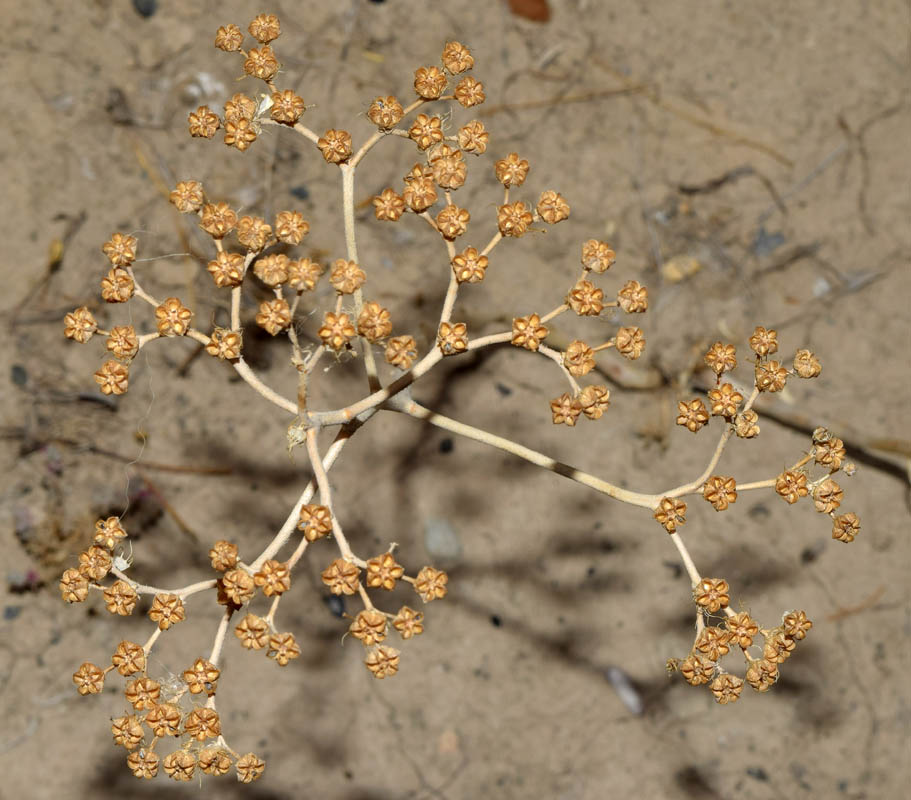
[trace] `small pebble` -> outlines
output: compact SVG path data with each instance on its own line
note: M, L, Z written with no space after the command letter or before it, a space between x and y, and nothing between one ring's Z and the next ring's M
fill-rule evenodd
M430 518L425 523L425 532L424 541L426 550L431 557L440 563L452 564L461 558L463 550L460 537L448 520L441 518Z
M132 0L133 6L137 13L144 18L148 18L156 13L158 4L157 0Z
M630 712L636 715L641 715L644 709L644 705L641 696L629 677L621 668L615 666L611 666L606 669L605 674L608 681L617 694L620 699Z

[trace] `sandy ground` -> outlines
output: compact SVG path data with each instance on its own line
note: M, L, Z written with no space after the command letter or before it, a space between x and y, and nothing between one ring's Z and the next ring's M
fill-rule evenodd
M529 22L495 2L190 3L164 3L147 19L125 1L4 3L2 174L2 298L0 559L4 565L0 658L0 797L41 798L198 796L370 800L385 798L898 798L908 780L908 443L909 245L908 3L555 2L549 22ZM448 531L450 595L426 608L426 633L403 645L400 673L379 683L362 668L363 651L329 607L318 573L336 552L324 541L307 554L277 621L300 640L304 656L285 669L228 641L218 702L229 743L268 759L265 778L250 788L226 778L184 785L135 781L111 741L108 718L125 712L118 678L98 697L78 698L69 677L84 659L104 664L121 638L145 640L151 622L109 617L99 600L65 608L55 580L86 545L96 516L128 510L136 580L175 587L209 576L206 549L221 537L254 554L271 538L309 478L305 457L285 452L286 414L260 400L223 364L193 356L193 342L156 342L135 362L129 393L112 407L99 403L93 379L104 345L64 342L59 321L66 310L95 300L105 261L98 248L114 229L140 237L143 281L157 296L178 295L194 308L203 330L226 309L195 253L208 258L205 239L161 195L179 179L202 179L211 195L260 214L298 207L313 224L302 252L325 260L343 254L338 176L303 139L269 128L246 154L186 136L187 110L253 88L233 58L210 47L217 24L246 21L263 9L281 15L282 82L304 95L312 128L347 127L360 142L371 132L363 110L377 93L409 97L412 72L455 37L471 47L489 98L481 116L493 137L457 200L471 210L477 244L494 230L493 160L515 149L533 164L524 198L554 187L573 205L567 223L494 249L488 280L463 292L455 311L474 335L501 330L512 315L554 307L575 277L583 239L609 238L619 259L601 282L609 295L631 278L651 290L646 355L622 374L611 352L599 361L610 374L613 406L603 420L571 429L551 425L547 401L565 388L552 362L512 349L447 361L413 392L435 410L516 440L627 488L653 492L696 478L712 453L719 425L695 436L672 424L677 399L693 397L699 355L717 338L737 343L747 381L746 339L757 323L778 329L784 353L809 346L825 365L819 380L792 383L774 406L760 408L762 435L730 445L718 470L745 482L773 476L800 457L815 425L828 425L847 442L858 473L842 483L864 529L850 547L830 540L830 525L806 500L791 508L770 492L748 492L724 515L694 497L684 536L701 571L730 581L734 604L772 625L783 611L803 607L816 624L771 691L723 708L664 669L667 658L685 656L693 634L689 587L674 547L649 515L489 448L390 413L357 434L332 473L339 513L356 552L369 558L393 542L410 573L431 560L427 529ZM358 243L374 297L390 307L396 326L429 347L448 272L444 250L418 219L383 226L361 205ZM192 598L187 622L161 639L151 668L159 676L177 672L210 647L219 612L208 596ZM401 179L417 155L407 141L383 141L359 173L357 203ZM286 346L248 328L247 358L264 380L293 397ZM311 394L315 408L336 407L364 393L359 360L320 373ZM559 318L554 339L610 337L617 323ZM617 667L631 680L643 713L631 713L605 675ZM102 324L150 321L138 304L98 311ZM246 293L243 313L252 315L262 287ZM332 301L326 282L306 311Z

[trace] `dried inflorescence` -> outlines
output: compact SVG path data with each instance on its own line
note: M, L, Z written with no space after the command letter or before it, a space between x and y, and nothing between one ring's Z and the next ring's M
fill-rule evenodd
M697 611L696 635L689 655L673 664L691 685L706 685L721 705L737 701L745 683L761 693L774 686L780 667L813 625L802 611L789 612L775 628L764 629L745 611L734 612L727 580L700 576L680 537L689 511L684 496L701 495L717 511L730 513L740 491L772 489L790 505L801 503L831 517L833 538L850 543L861 529L854 512L838 513L845 494L834 473L854 474L841 440L819 428L804 456L769 480L742 482L714 470L730 438L753 439L761 430L754 405L760 392L782 392L790 378L813 379L822 372L818 357L806 348L784 358L775 331L758 326L749 338L750 356L738 359L735 344L714 341L701 360L712 375L705 396L678 399L676 423L694 434L721 427L714 457L700 479L653 494L630 491L462 422L456 422L415 403L408 388L443 361L497 345L511 346L513 357L546 358L555 366L549 410L552 423L574 429L579 419L608 420L611 394L605 382L578 382L597 371L613 373L603 359L637 360L645 353L645 333L626 318L649 310L649 289L628 276L611 282L617 254L608 242L588 238L566 263L575 272L551 292L552 309L507 309L505 329L487 330L452 317L493 270L508 276L510 265L491 252L519 237L534 238L571 216L570 202L557 189L528 186L535 174L528 159L512 151L492 161L498 195L472 211L454 200L475 171L473 158L486 154L491 135L472 110L486 100L485 86L473 73L474 57L461 42L446 42L438 65L421 65L408 79L415 93L409 101L384 92L365 105L368 136L333 126L319 132L309 127L308 105L287 82L274 44L283 30L275 14L259 14L246 28L255 41L245 47L245 32L234 23L218 27L214 46L238 59L245 86L224 102L222 114L200 105L187 118L190 136L212 140L220 131L224 145L242 153L272 134L300 134L341 178L345 249L325 259L295 254L310 234L310 223L299 209L282 209L267 219L209 196L200 179L181 179L169 194L170 203L211 241L202 263L213 298L193 309L177 296L158 298L136 279L137 236L117 231L100 247L106 259L100 282L101 304L82 305L64 316L64 336L80 344L102 336L107 357L94 373L100 392L117 397L131 391L130 368L142 348L167 337L178 347L188 339L289 416L288 448L304 447L313 476L284 523L258 555L242 557L229 532L218 531L207 545L211 569L203 579L176 590L150 586L130 578L132 549L125 525L117 515L98 520L74 566L63 571L59 587L63 601L75 605L97 593L109 613L123 617L148 607L146 642L120 641L104 667L85 661L72 676L80 695L101 694L109 672L121 677L128 712L111 720L113 742L127 751L127 766L138 778L149 779L162 772L177 782L234 770L241 783L258 779L266 766L255 753L238 754L225 740L228 721L216 708L225 640L290 669L310 643L275 624L296 586L295 571L313 547L324 591L364 605L349 618L348 633L365 646L364 666L378 679L394 676L404 662L389 638L411 639L425 632L424 613L405 604L390 612L374 604L409 585L423 604L446 597L450 587L447 572L428 565L409 575L407 552L400 560L394 544L371 558L360 558L345 533L344 487L336 491L326 473L349 438L379 412L398 412L476 439L577 480L618 500L649 509L682 554ZM377 142L388 137L410 150L397 185L384 188L366 204L377 222L405 224L413 217L437 241L447 287L441 308L412 332L397 331L394 321L413 298L386 292L381 272L395 262L356 248L355 172ZM168 674L149 674L156 640L182 629L194 595L206 595L223 616L213 641L191 662ZM292 400L267 384L244 359L245 333L255 324L286 347L297 390ZM356 360L362 363L368 389L359 401L331 409L314 409L312 397L333 397L331 371L319 362ZM122 303L145 302L148 312L105 327ZM719 663L740 648L747 664L743 678L727 672ZM590 326L584 339L561 336L560 316ZM223 308L230 317L203 331L210 307ZM320 432L337 428L336 442L321 455ZM483 225L495 232L486 243L477 236Z

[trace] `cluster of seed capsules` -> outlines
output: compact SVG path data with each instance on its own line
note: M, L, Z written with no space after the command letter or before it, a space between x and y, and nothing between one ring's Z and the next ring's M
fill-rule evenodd
M804 611L787 612L777 627L762 630L746 610L736 613L729 607L729 585L722 578L700 578L693 587L693 597L697 607L697 635L691 652L682 662L672 658L668 667L679 671L691 685L708 684L716 700L723 705L737 700L745 682L759 692L766 692L779 678L779 668L812 626ZM735 345L715 342L704 356L705 365L716 375L715 386L707 392L708 405L700 398L679 401L676 423L694 433L706 426L711 417L721 418L726 426L719 448L733 435L750 440L759 434L759 416L752 406L761 392L781 392L790 377L809 379L819 376L822 367L815 354L806 349L798 349L789 367L774 358L778 351L777 331L757 326L750 338L754 376L752 392L743 392L724 377L738 366ZM813 431L811 448L794 464L773 479L739 486L733 477L713 474L696 491L718 512L726 511L738 498L738 490L770 487L790 506L809 496L817 512L828 515L832 521L832 538L845 543L852 542L860 531L860 520L854 512L838 513L845 493L832 476L840 471L853 476L856 467L847 460L843 441L821 427ZM686 521L687 504L678 496L664 496L654 511L654 518L673 536ZM718 663L735 646L742 650L747 667L744 679L729 673ZM720 611L726 616L719 624L711 624L711 616ZM814 464L822 473L813 478L809 471ZM764 643L753 645L761 634Z
M119 643L106 668L85 661L72 676L77 690L82 696L102 693L106 676L115 671L127 679L122 693L131 711L111 720L113 742L129 751L126 763L136 777L151 779L161 770L175 781L189 781L196 770L212 775L223 775L233 766L240 782L255 781L265 770L265 762L252 752L240 756L226 743L214 701L221 671L218 665L225 631L234 612L249 608L258 592L272 603L264 617L249 611L234 627L234 635L245 650L263 651L281 667L300 656L301 649L292 633L277 630L274 622L280 599L291 587L291 570L309 544L332 533L331 514L325 506L306 504L300 508L298 527L303 533L301 547L285 562L266 558L258 567L241 562L236 544L219 539L208 552L211 563L218 576L171 592L143 585L125 576L129 566L122 549L128 535L118 516L97 520L92 544L80 554L78 566L64 571L59 587L65 603L84 603L92 589L101 592L106 609L113 615L130 616L143 595L153 596L147 615L156 627L144 644L124 640ZM360 595L366 607L350 622L349 633L367 647L366 667L378 679L397 673L400 651L383 643L391 626L404 640L423 633L423 612L404 605L394 614L378 610L364 588L394 589L399 579L409 582L424 603L446 596L448 575L427 565L414 577L407 576L390 551L364 562L363 569L339 557L321 573L323 583L333 595ZM149 656L160 635L186 619L185 599L208 590L227 609L209 657L200 656L181 674L153 678L148 674ZM172 738L178 746L161 757L160 752Z

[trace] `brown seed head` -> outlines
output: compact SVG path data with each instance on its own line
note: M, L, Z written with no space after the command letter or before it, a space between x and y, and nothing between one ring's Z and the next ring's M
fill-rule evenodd
M446 42L442 53L441 60L444 67L451 74L457 74L468 70L472 68L474 64L474 59L468 48L456 41Z
M713 680L710 687L716 701L720 704L728 704L736 701L740 696L743 686L743 680L737 676L726 673L722 673Z
M731 636L728 631L716 626L708 626L701 631L694 644L694 650L702 654L708 659L712 661L717 661L730 651Z
M609 401L610 393L606 386L596 384L585 387L580 393L576 399L583 413L588 419L595 420L600 419L609 406Z
M444 356L456 355L463 352L468 349L467 325L461 322L455 323L442 322L440 325L437 338L437 346Z
M155 309L156 323L159 335L164 336L178 336L185 335L190 325L193 315L190 309L184 306L177 297L169 297Z
M127 616L131 614L135 606L139 596L129 583L123 580L118 580L109 587L105 588L103 594L105 605L107 609L110 613L122 616Z
M645 345L645 341L643 333L641 329L637 327L621 327L617 332L614 340L617 351L622 355L629 360L635 360L639 358L644 350Z
M446 75L437 67L432 66L428 67L421 67L416 70L414 74L414 87L415 91L422 99L431 100L439 98L443 93L447 85L447 80Z
M244 569L236 568L226 572L220 581L221 587L228 600L234 605L239 607L251 600L255 593L255 584L253 579Z
M860 530L860 521L856 514L851 511L846 514L835 516L833 520L832 538L847 543L852 542Z
M838 508L841 504L844 492L838 484L830 478L827 478L813 490L814 505L817 511L828 514Z
M236 234L238 242L252 252L260 252L272 238L272 228L263 218L254 216L245 215L238 220Z
M262 587L264 595L268 597L284 594L290 587L290 570L287 563L271 559L265 561L259 571L254 574L254 581L257 587Z
M324 345L338 353L347 347L350 341L356 334L356 330L347 313L325 312L323 324L317 332Z
M581 262L584 269L593 271L599 273L603 273L609 269L615 262L616 258L616 254L606 242L590 239L583 243L581 254Z
M720 386L708 391L708 397L711 409L712 416L719 416L729 419L733 418L744 398L742 394L734 389L733 385L729 383L725 383Z
M291 288L299 292L306 291L312 291L323 272L323 267L319 263L315 262L308 258L303 258L290 261L288 269L289 273L288 284Z
M124 694L127 701L132 705L135 710L141 710L152 709L157 706L160 695L160 684L148 677L141 677L128 682L125 687Z
M473 153L477 155L483 154L486 150L489 139L489 135L484 126L480 121L474 120L459 129L458 138L459 147L464 151Z
M306 540L311 542L328 535L332 532L332 524L331 513L328 507L314 504L305 504L300 509L297 529L304 531Z
M292 245L298 245L309 232L311 228L309 224L300 212L287 210L277 213L275 220L275 234L277 239L282 242Z
M255 318L256 323L273 336L288 328L291 324L291 315L290 306L284 298L277 298L260 303L258 312Z
M676 419L676 424L685 427L690 431L695 433L703 427L709 420L709 415L702 400L697 398L688 402L684 401L678 401L678 415Z
M266 655L281 666L285 666L292 660L300 656L301 650L294 637L290 632L272 634L269 639L269 648Z
M563 196L557 192L552 190L546 190L541 194L536 207L538 215L548 224L555 224L568 218L570 214L570 206Z
M274 40L280 35L281 31L280 21L276 15L264 13L256 16L249 24L248 30L251 35L261 43L266 44Z
M136 255L137 239L132 236L120 233L113 233L108 241L102 246L102 250L109 260L113 267L128 267L135 261Z
M425 603L445 596L447 592L448 575L444 571L436 569L430 566L424 566L415 578L414 586L415 590Z
M693 596L697 605L706 609L712 613L728 606L730 600L728 583L725 579L704 578L693 588Z
M399 661L400 660L399 651L391 647L384 645L379 645L369 652L365 660L366 666L375 677L379 679L394 675L398 671Z
M663 497L660 501L654 513L654 518L664 527L667 532L671 534L675 533L677 529L685 523L685 518L687 506L684 501L669 497Z
M145 721L156 737L176 736L180 735L180 726L182 719L182 715L178 706L170 703L148 706L151 710L145 717Z
M240 28L232 23L218 28L215 39L215 47L224 51L229 52L237 51L241 48L243 40L243 34Z
M527 176L529 169L529 162L513 152L509 154L503 159L497 161L494 166L497 179L505 186L519 186L523 184Z
M182 677L192 694L206 693L209 697L215 694L220 671L216 666L207 660L200 657L195 660L191 668L183 672Z
M90 311L86 306L82 306L66 314L64 318L64 335L68 338L72 339L80 343L85 343L89 341L94 333L98 328L96 320Z
M97 666L89 662L84 662L72 676L72 680L77 689L78 693L83 696L90 694L99 694L103 688L105 672Z
M346 162L352 154L353 148L351 135L345 130L328 129L325 133L318 141L317 145L323 155L324 159L329 163L340 164Z
M749 340L750 347L758 356L763 357L773 354L778 351L777 332L773 329L767 329L761 326L757 326L754 331Z
M94 378L102 393L106 395L123 395L128 389L128 369L126 365L115 361L106 361L94 374Z
M144 732L139 717L133 715L111 719L111 729L115 745L123 747L128 750L133 750L142 743L144 736Z
M295 125L306 110L306 105L304 99L291 90L285 90L272 93L272 105L270 109L270 116L273 121L288 125Z
M133 296L135 285L132 277L125 269L116 267L111 269L101 281L101 296L106 302L115 303L127 302Z
M373 197L374 213L377 220L394 222L401 218L405 210L405 202L402 196L398 195L393 189L387 188L382 191L380 195Z
M784 614L782 620L782 629L785 635L796 641L803 640L813 624L807 617L805 612L801 610L796 610Z
M127 537L127 533L124 528L119 518L115 516L110 516L105 519L100 519L96 521L94 530L93 543L112 551L116 545Z
M464 107L471 107L482 104L486 98L482 83L471 76L465 76L457 85L454 91L454 98Z
M214 543L208 554L213 568L220 572L225 572L236 567L238 560L238 548L236 544L223 540L219 540Z
M138 352L139 348L139 341L135 331L132 325L113 326L106 342L106 349L113 354L116 358L128 361L132 359Z
M160 630L166 630L185 619L185 609L181 598L174 594L160 593L155 596L149 612L149 617L152 621L157 623Z
M533 216L524 202L518 201L498 206L497 213L497 223L499 231L504 237L520 237L526 233L533 220Z
M777 392L783 390L787 380L788 374L787 370L781 366L779 362L774 361L760 362L755 365L755 385L760 391Z
M221 328L215 328L212 333L209 340L205 348L207 353L222 360L229 359L236 359L240 357L242 346L242 337L239 332Z
M141 749L130 753L127 759L127 765L135 777L143 779L152 779L157 775L160 761L159 756L151 750Z
M759 631L758 625L747 612L740 612L732 616L727 617L724 624L730 634L732 643L736 644L743 649L749 648L752 644L754 637L758 635Z
M391 338L387 343L385 354L385 360L390 364L404 370L410 369L417 357L417 348L416 343L413 337L409 335L405 335Z
M183 750L178 750L165 756L162 762L162 766L167 776L179 782L187 782L191 780L196 766L196 757L191 752Z
M618 292L618 303L621 309L627 313L644 313L648 307L648 291L646 287L640 285L637 281L631 280L626 283Z
M737 366L736 351L734 345L716 342L709 349L704 358L705 364L718 375L720 375L727 371L733 370Z
M578 340L573 340L568 346L563 356L563 364L573 377L582 377L595 368L595 359L593 350L584 341Z
M489 262L488 256L480 255L477 249L473 247L469 247L452 258L451 264L455 277L459 283L478 283L484 279Z
M466 232L468 223L470 219L470 213L465 209L452 205L447 205L438 214L436 218L436 225L443 238L451 242Z
M338 595L351 595L356 592L359 582L360 569L355 565L340 558L333 561L321 574L322 580L329 588L332 593Z
M190 135L195 138L204 138L211 139L221 126L221 122L218 116L206 105L201 105L194 111L189 113L188 118L188 127Z
M276 58L274 52L270 46L266 45L260 48L252 48L248 51L243 67L245 73L268 82L275 76L279 69L279 63Z
M216 738L221 734L220 719L215 709L204 707L193 708L187 716L184 723L184 731L192 740L203 741L208 738Z
M330 282L339 294L352 294L363 285L366 280L366 275L356 262L344 259L336 259L331 266Z
M795 355L793 365L794 372L801 378L807 379L817 377L821 372L821 365L817 357L811 351L804 349L799 349Z
M249 783L258 779L263 773L265 769L265 762L252 753L247 753L239 758L235 765L238 781L242 783Z
M93 581L100 581L106 576L113 566L113 561L109 552L106 548L94 545L79 554L79 562L78 571L86 578Z
M382 588L388 590L394 589L396 582L404 575L404 568L396 562L390 551L367 561L366 574L366 585L371 588Z
M198 766L204 773L215 776L220 776L226 774L231 766L232 760L229 754L224 750L214 747L209 747L200 751L198 755Z
M541 324L539 314L532 314L526 317L518 317L513 319L511 345L524 348L533 351L537 351L541 341L548 335L548 329Z
M359 334L370 342L375 344L388 337L392 330L392 325L389 311L375 302L365 302L358 317L357 329Z
M741 438L754 438L759 434L758 417L756 412L751 409L743 413L737 415L734 421L736 435Z
M807 477L804 473L788 470L779 475L776 479L775 488L776 493L784 499L787 503L792 504L796 503L800 498L808 495L807 482Z
M132 675L140 672L144 672L146 668L146 655L142 646L133 642L124 640L119 643L116 650L112 656L112 664L121 675L126 676Z
M737 498L736 483L735 479L731 477L717 476L712 476L706 482L703 487L703 495L706 500L713 505L716 511L722 511L727 509L730 504L735 502Z
M417 611L407 606L403 606L392 621L393 626L399 633L403 639L408 639L414 636L419 635L423 632L423 612Z
M204 196L203 187L200 182L193 180L178 182L174 190L169 193L169 200L180 212L185 213L196 212L200 210L204 201Z
M222 239L235 228L237 221L237 213L224 202L206 204L202 207L200 226L203 230L215 239Z
M349 627L349 632L366 646L372 646L386 639L387 620L385 614L375 609L366 609L358 614Z
M235 628L234 632L243 647L247 649L258 650L262 649L268 644L269 636L269 627L265 620L249 612Z
M368 109L367 114L368 119L376 125L382 130L388 130L394 127L404 117L404 111L402 105L395 96L378 96L373 101Z
M234 147L241 152L245 151L257 139L257 130L256 126L252 121L243 118L234 120L225 120L225 128L224 141L225 145Z
M696 653L691 653L684 661L680 663L679 669L684 678L690 685L697 686L708 683L714 677L715 667L714 662Z
M603 290L594 286L589 280L581 279L572 288L566 298L566 302L577 315L584 316L596 316L600 314L604 307L603 299L604 295Z
M408 132L409 137L415 142L420 150L426 150L432 145L442 141L444 137L441 118L436 116L431 117L420 112L415 118Z
M581 402L576 398L567 393L563 393L562 395L550 401L550 407L552 415L552 420L554 424L564 424L570 427L574 427L578 418L582 412Z
M77 569L69 568L64 571L61 577L59 588L64 602L69 603L83 602L88 595L89 587L89 579L80 573Z

